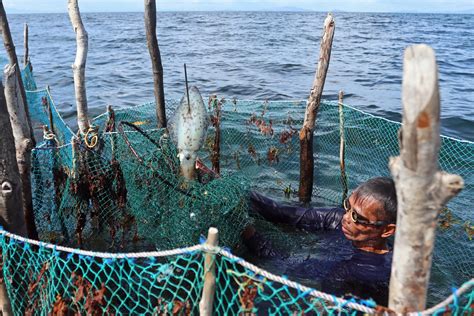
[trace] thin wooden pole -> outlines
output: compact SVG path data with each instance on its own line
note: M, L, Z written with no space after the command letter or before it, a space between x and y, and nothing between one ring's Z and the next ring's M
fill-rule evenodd
M55 135L56 134L55 132L53 116L51 104L48 97L46 97L47 107L49 124L50 124L49 128L51 133ZM49 84L46 88L48 93L48 96L50 96L50 89Z
M27 65L29 58L29 51L28 34L28 25L26 22L24 25L24 58L23 63L26 68L26 64Z
M13 133L16 152L16 158L21 179L22 189L23 209L28 233L28 237L33 239L38 240L38 235L34 217L31 186L31 152L33 148L33 142L30 138L31 132L27 122L27 117L21 100L21 96L19 84L17 69L16 65L6 65L4 70L5 82L5 98Z
M160 52L156 32L156 4L155 0L144 0L145 10L145 23L147 42L152 64L154 83L154 91L156 106L156 113L159 128L166 128L167 124L165 108L164 88L163 81L163 70Z
M3 5L3 1L0 0L0 28L2 35L4 44L9 60L9 64L16 67L16 73L21 74L15 48L11 34L8 21L5 10ZM35 146L34 134L27 104L27 99L26 94L21 76L17 76L18 80L19 90L18 90L21 96L17 98L23 102L22 106L27 116L27 123L31 132L30 138L33 142L33 146Z
M340 137L340 156L339 154L340 161L341 183L343 188L341 205L347 197L348 189L348 185L346 172L345 167L345 137L344 122L343 99L344 93L341 89L339 92L338 106L339 110L339 115Z
M450 199L460 192L464 185L462 177L439 171L438 156L440 145L440 106L438 82L438 74L434 51L428 45L414 45L405 49L402 91L403 114L402 129L400 144L400 156L391 158L389 164L396 186L398 205L397 225L390 283L389 307L396 312L401 313L424 310L426 306L426 297L432 260L432 254L435 238L437 218L439 213Z
M11 232L25 237L27 234L23 211L22 188L20 176L15 153L15 143L11 126L5 98L3 85L0 80L0 126L2 126L0 134L0 192L0 223L5 229ZM11 303L7 293L4 274L0 274L0 310L3 315L13 315L11 307Z
M72 26L76 34L76 42L77 48L75 60L72 66L74 78L75 93L77 110L77 114L78 126L81 133L84 134L88 131L90 126L88 116L88 110L86 90L85 79L85 71L88 48L88 35L83 25L77 0L68 0L68 11Z
M222 103L215 94L210 96L209 101L209 110L212 106L214 114L211 118L211 122L215 129L215 133L214 140L212 147L211 156L212 170L218 175L220 175L220 154L221 132L221 123Z
M311 200L313 185L314 162L313 149L313 136L317 114L320 106L320 103L330 59L333 37L334 37L335 23L331 14L328 15L324 23L324 30L321 42L318 65L306 109L304 123L299 135L300 141L300 172L299 195L300 201L307 203Z
M215 257L215 253L211 251L206 253L205 257L204 276L204 285L203 289L202 296L199 306L200 310L200 315L208 316L212 315L213 309L213 305L216 287ZM205 245L212 247L217 247L218 243L218 232L217 228L211 227L208 232L207 239Z

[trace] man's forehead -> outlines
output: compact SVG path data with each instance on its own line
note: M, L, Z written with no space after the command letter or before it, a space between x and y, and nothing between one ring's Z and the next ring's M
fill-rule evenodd
M349 200L350 203L356 212L365 217L378 219L379 212L382 208L381 202L374 198L370 196L360 197L352 194Z

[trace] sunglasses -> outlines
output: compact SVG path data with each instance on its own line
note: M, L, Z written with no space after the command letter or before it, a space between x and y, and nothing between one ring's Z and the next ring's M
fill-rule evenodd
M376 221L374 222L370 221L355 211L351 206L349 200L349 198L346 198L343 203L343 207L344 207L346 213L349 212L350 217L353 222L356 223L364 225L379 226L383 226L389 224L388 222L384 221Z

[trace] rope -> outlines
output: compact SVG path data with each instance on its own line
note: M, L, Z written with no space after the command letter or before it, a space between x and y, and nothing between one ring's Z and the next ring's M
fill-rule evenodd
M429 309L419 312L414 312L407 314L411 316L424 315L430 315L434 313L435 312L440 312L443 308L445 312L450 310L446 308L456 297L458 297L464 293L472 287L474 287L474 278L472 278L472 279L466 282L458 289L451 295L445 299L445 300L434 306Z
M98 141L98 128L96 127L91 126L87 131L85 134L83 139L85 144L88 148L92 149L97 145ZM90 136L90 140L89 142L89 138Z
M366 313L371 314L375 314L375 309L356 303L340 298L335 297L335 296L318 291L281 277L268 272L232 254L228 251L224 249L220 249L219 253L224 256L229 258L235 261L242 266L252 271L257 274L261 275L267 279L280 283L292 288L296 289L309 295L314 297L323 299L329 302L337 304L338 306L343 305L356 310ZM203 250L208 248L210 246L205 246Z
M2 228L0 228L0 235L2 235L18 241L57 251L62 251L68 253L85 256L98 258L115 259L138 258L163 257L184 254L188 254L193 252L202 250L203 246L201 245L195 245L190 247L161 251L143 252L135 253L137 252L125 253L112 253L89 251L67 247L52 244L34 240L17 235L6 231Z

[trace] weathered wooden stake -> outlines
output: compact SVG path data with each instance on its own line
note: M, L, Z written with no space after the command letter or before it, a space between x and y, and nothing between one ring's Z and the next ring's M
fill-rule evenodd
M0 134L0 224L8 231L25 237L27 234L23 211L22 192L22 186L15 153L15 143L11 126L5 98L3 85L0 80L0 126L2 126ZM7 294L3 272L0 276L0 309L3 315L13 315L11 308L11 303Z
M16 157L22 185L22 192L23 206L28 235L28 237L33 239L38 240L38 234L36 228L33 209L31 185L31 152L34 147L30 129L27 122L27 117L21 96L18 77L17 69L16 65L6 65L4 70L5 82L5 98L13 133L16 152Z
M156 106L156 113L159 128L166 128L167 124L165 108L164 88L163 81L163 70L158 42L156 34L156 4L155 0L144 0L145 10L145 23L147 42L152 64L154 83L154 91Z
M396 232L390 284L389 307L396 312L401 313L424 310L432 260L432 254L437 223L437 216L446 203L463 188L463 180L460 176L448 174L438 170L438 154L440 146L440 106L437 67L434 52L428 45L414 45L405 49L402 94L403 111L402 132L400 139L400 156L391 158L389 164L396 186L398 205L397 228Z
M343 188L341 206L347 197L348 189L347 177L345 169L345 137L344 122L343 99L344 93L341 89L339 92L338 106L339 110L340 142L340 165L341 179L341 183Z
M47 107L49 124L50 124L49 128L51 133L55 135L56 134L55 132L53 116L52 108L50 103L48 97L46 97ZM50 89L49 84L46 88L48 93L48 96L50 96Z
M214 107L214 116L211 118L213 126L215 127L215 132L214 141L212 147L211 157L212 169L216 174L220 175L220 154L221 132L221 125L222 101L218 100L216 95L211 96L211 101Z
M78 126L81 133L84 134L88 131L90 126L88 116L88 111L85 78L85 71L88 48L88 35L82 22L78 4L78 0L68 0L68 12L74 30L76 34L76 42L77 48L75 60L72 66L74 78L75 93L77 110L77 114Z
M335 23L331 14L328 15L324 23L324 30L322 38L317 69L306 109L304 123L299 135L300 141L300 172L299 195L300 201L307 203L311 200L313 185L314 166L313 145L313 136L317 114L320 106L321 97L329 64L335 27Z
M29 58L29 54L28 37L28 25L26 22L24 25L24 58L23 63L26 68L26 64L27 65Z
M204 278L204 285L203 289L202 296L199 306L200 310L200 315L209 316L213 314L213 305L216 287L215 259L215 255L212 251L206 253L205 257ZM213 247L217 247L218 243L218 231L215 227L211 227L208 232L207 239L205 245Z
M9 60L9 64L16 67L16 74L21 74L20 70L18 60L15 49L9 26L8 21L5 10L3 5L3 1L0 0L0 28L2 35L4 44ZM34 135L28 108L26 94L21 76L17 76L18 80L19 90L18 90L21 95L18 99L23 102L22 106L27 116L27 123L31 132L30 138L33 142L33 146L35 146Z

